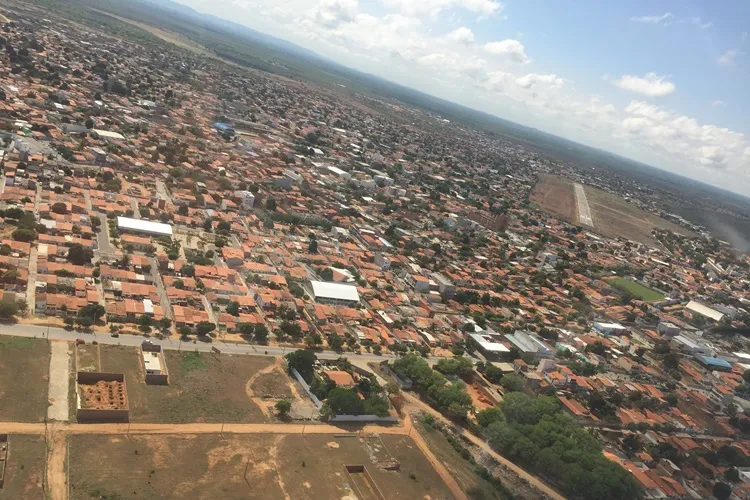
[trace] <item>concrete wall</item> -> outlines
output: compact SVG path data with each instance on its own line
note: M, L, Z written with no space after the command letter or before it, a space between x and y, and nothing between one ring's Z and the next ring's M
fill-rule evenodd
M92 385L100 381L104 381L109 382L113 381L124 382L124 374L105 372L79 372L77 374L77 382L80 384L88 384Z
M299 373L296 369L292 368L291 373L300 384L316 406L319 410L324 404L311 392L309 385Z
M392 423L398 423L398 418L393 416L383 417L379 417L375 415L337 415L329 419L330 422L359 422L364 423L369 422Z
M5 477L5 473L7 462L9 444L8 435L6 434L0 434L0 488L2 488L4 484Z

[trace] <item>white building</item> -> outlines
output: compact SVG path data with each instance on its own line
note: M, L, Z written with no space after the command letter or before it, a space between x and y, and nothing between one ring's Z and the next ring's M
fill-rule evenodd
M249 209L254 208L255 196L252 192L248 191L235 191L234 195L239 198L242 208Z
M127 232L139 234L143 234L157 236L167 236L171 237L173 233L171 225L140 219L117 216L117 223L118 229L122 232Z
M374 260L375 264L383 270L389 270L391 267L391 260L385 255L381 253L376 253Z
M551 357L554 353L554 351L540 340L524 331L517 330L512 334L505 334L505 338L513 344L520 352L525 353L533 354L538 357L544 358Z
M725 315L718 311L699 302L695 301L690 301L685 308L693 313L698 314L705 317L717 322L721 321Z
M356 286L337 283L315 281L311 281L312 293L314 300L319 303L338 305L353 306L361 301Z

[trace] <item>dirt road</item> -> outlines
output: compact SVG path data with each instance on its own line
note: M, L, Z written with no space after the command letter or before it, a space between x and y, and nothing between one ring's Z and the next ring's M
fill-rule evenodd
M466 431L461 428L460 433L474 444L479 447L499 463L511 470L538 490L555 500L565 500L565 497L558 493L535 476L529 473L495 451L483 440ZM401 393L412 407L424 412L432 415L438 420L452 427L456 426L441 414L412 395L404 391Z
M48 443L47 464L46 477L48 490L51 500L68 500L68 493L66 467L67 447L67 434L57 430L53 424L50 429L47 439Z

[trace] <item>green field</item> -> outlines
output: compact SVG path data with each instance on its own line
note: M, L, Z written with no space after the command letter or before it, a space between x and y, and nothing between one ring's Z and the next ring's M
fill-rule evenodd
M657 301L664 299L664 295L657 291L621 277L617 277L606 281L612 286L628 293L638 299L649 302Z

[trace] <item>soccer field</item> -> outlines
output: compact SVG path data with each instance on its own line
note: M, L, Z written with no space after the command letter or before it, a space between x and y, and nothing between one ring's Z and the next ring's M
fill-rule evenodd
M660 300L664 298L664 295L657 291L621 277L611 279L607 282L614 287L627 292L633 296L644 301L651 302Z

